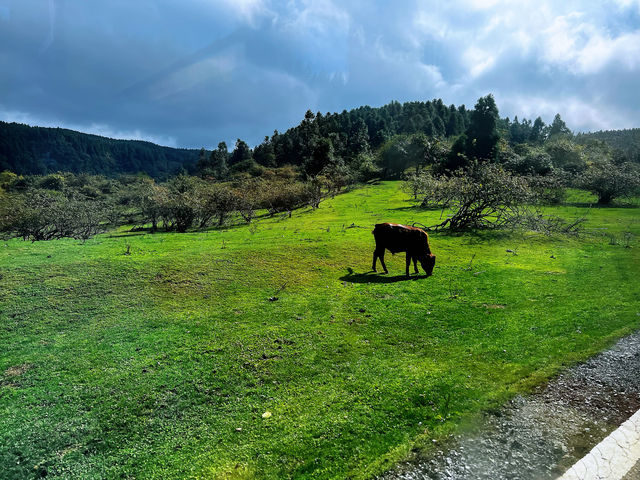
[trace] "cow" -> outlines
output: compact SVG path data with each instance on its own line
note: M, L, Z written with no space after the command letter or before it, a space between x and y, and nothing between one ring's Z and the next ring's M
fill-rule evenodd
M373 256L373 271L375 272L378 257L385 273L388 273L384 260L385 249L389 250L392 254L399 252L406 252L406 275L410 276L409 269L411 261L413 260L415 273L418 273L417 262L419 260L428 277L432 274L436 258L431 252L427 233L419 228L397 224L387 223L381 224L376 224L372 232L376 241L376 245Z

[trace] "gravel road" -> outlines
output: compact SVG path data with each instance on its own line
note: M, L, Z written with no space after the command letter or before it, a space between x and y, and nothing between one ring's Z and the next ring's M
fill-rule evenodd
M554 480L582 457L640 408L640 331L622 339L612 348L564 372L529 396L518 396L500 410L485 414L476 432L450 437L446 447L427 457L403 464L379 478L385 480L500 480Z

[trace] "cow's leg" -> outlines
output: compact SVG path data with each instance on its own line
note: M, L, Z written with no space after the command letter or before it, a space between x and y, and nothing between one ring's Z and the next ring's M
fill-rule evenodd
M388 273L388 271L384 261L384 257L385 251L384 249L377 250L377 248L375 252L374 250L374 272L375 270L375 258L378 257L385 273Z
M376 268L376 263L378 258L377 249L374 249L373 258L373 262L372 269L375 273L377 271Z
M418 274L419 272L417 265L417 257L414 256L413 258L414 272L414 273Z
M406 276L409 277L410 275L409 271L412 257L410 253L408 251L406 254Z

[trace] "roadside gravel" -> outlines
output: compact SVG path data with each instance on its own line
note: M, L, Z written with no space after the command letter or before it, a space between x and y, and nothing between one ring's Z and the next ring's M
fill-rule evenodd
M480 426L472 433L451 437L446 446L429 457L402 464L379 478L386 480L500 480L552 480L558 477L640 408L640 331L620 340L614 347L564 372L529 396L518 396L502 409L485 414Z

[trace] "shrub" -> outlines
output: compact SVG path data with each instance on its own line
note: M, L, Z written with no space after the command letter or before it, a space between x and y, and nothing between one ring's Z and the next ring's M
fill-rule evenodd
M83 201L67 198L60 194L38 191L30 192L28 196L23 194L3 197L0 207L0 230L5 236L22 238L33 241L58 239L67 237L85 240L104 230L106 226L107 209L104 203L98 202Z
M478 228L494 228L513 223L515 218L522 214L521 206L533 200L532 192L525 178L512 175L495 164L485 164L466 171L459 171L448 177L434 178L422 200L423 205L437 205L443 208L450 208L454 210L454 214L441 223L433 227L437 228L446 228L456 231Z
M598 196L598 203L603 204L609 204L616 198L629 196L637 193L640 188L640 172L638 166L630 163L625 163L619 166L608 162L594 164L576 179L576 186L592 192Z

